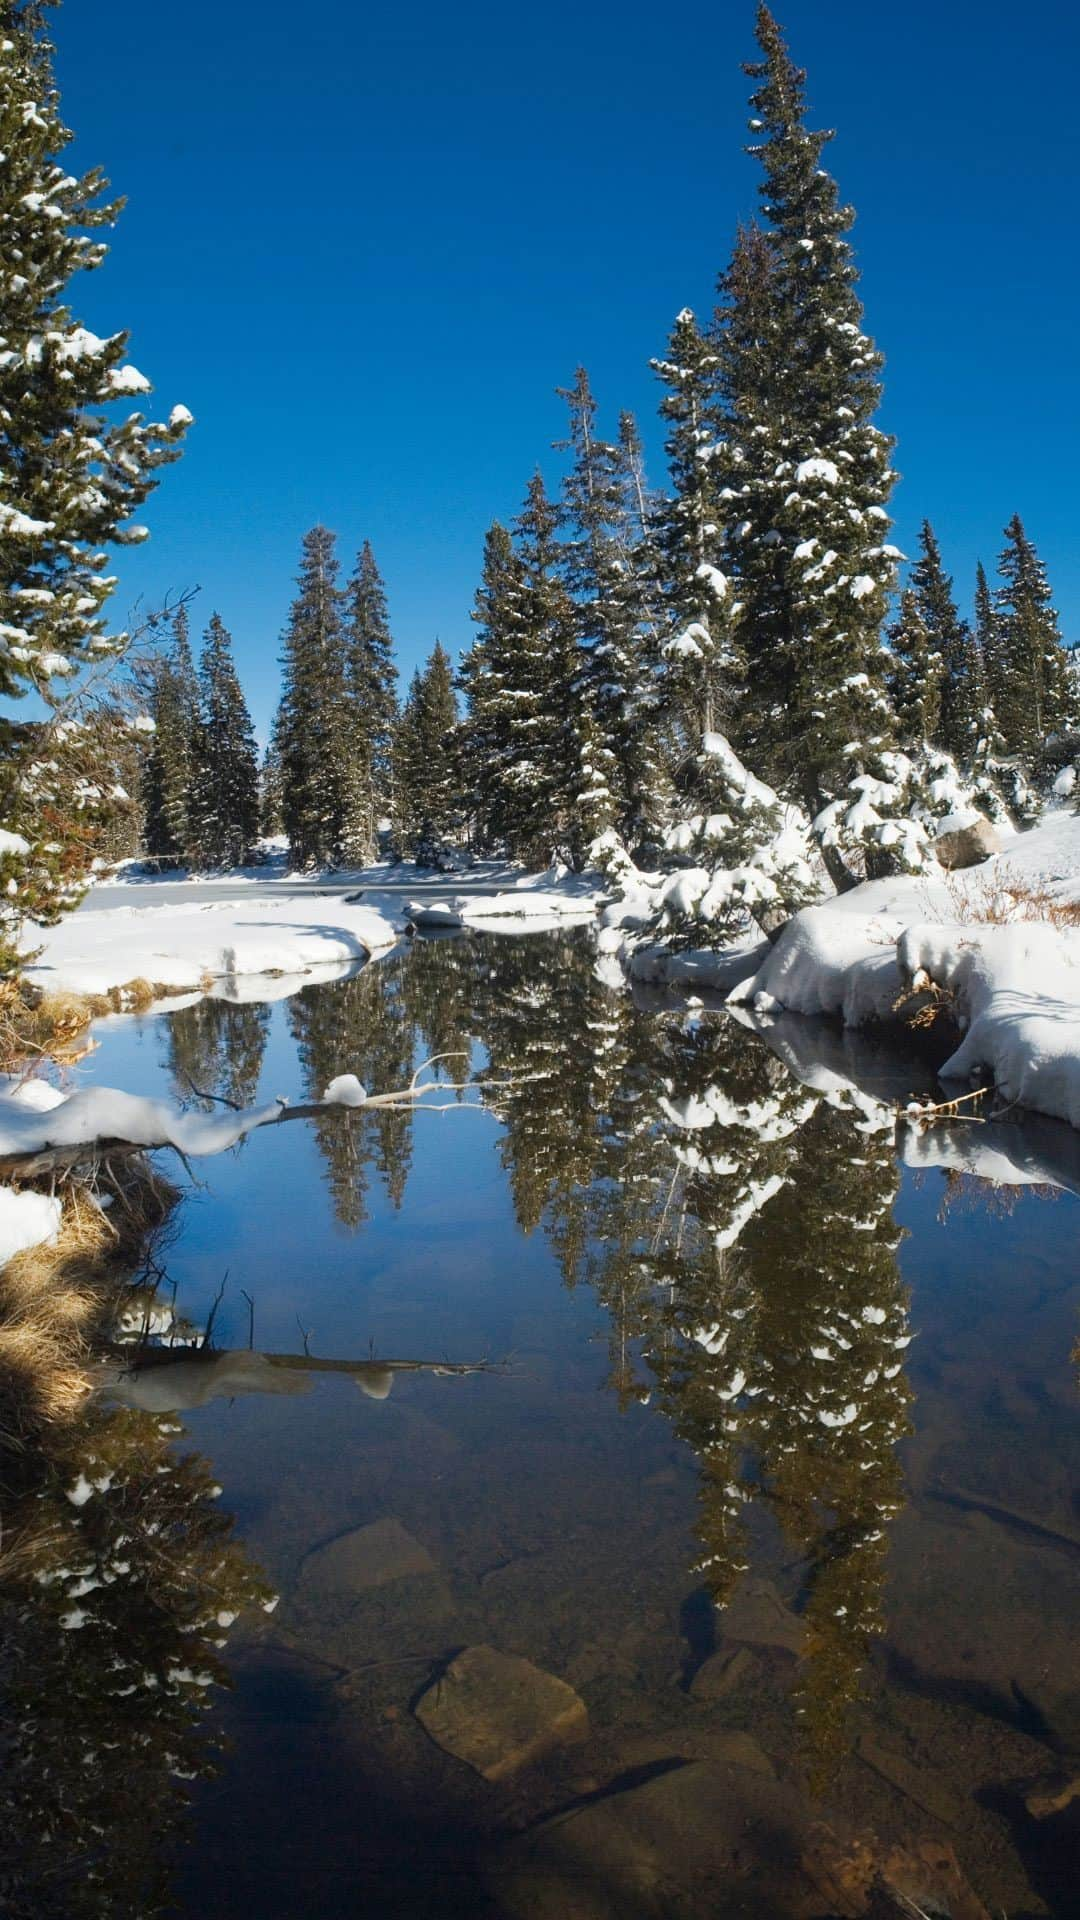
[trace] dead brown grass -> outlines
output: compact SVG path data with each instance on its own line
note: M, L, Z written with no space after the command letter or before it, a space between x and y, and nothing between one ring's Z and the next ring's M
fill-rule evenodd
M25 1072L49 1058L70 1065L87 1052L90 1023L98 1014L112 1010L101 996L82 996L67 992L41 993L26 982L6 981L0 984L0 1071L7 1073Z
M975 879L957 874L946 875L944 884L950 901L949 918L953 923L963 925L1004 925L1022 922L1040 922L1061 930L1080 927L1080 901L1064 901L1051 892L1048 883L1026 882L1007 867L996 864L991 870Z
M82 1365L93 1337L157 1228L166 1220L178 1197L177 1190L144 1162L127 1162L115 1172L103 1172L100 1191L112 1195L112 1206L105 1212L83 1184L70 1182L61 1190L62 1214L57 1241L18 1253L0 1272L0 1446L22 1443L38 1427L71 1419L91 1388Z

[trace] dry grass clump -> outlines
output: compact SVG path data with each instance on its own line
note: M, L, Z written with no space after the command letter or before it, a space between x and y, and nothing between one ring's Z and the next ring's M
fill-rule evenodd
M10 980L0 983L0 1072L15 1073L48 1057L70 1065L87 1052L89 1024L98 1014L112 1010L102 996L86 996L60 991L43 993L28 983Z
M15 1255L0 1273L0 1427L7 1436L17 1435L40 1422L72 1418L88 1390L88 1381L77 1365L89 1326L100 1308L103 1263L115 1247L116 1235L106 1215L91 1200L72 1191L63 1208L59 1232L53 1244L42 1244Z
M1051 892L1049 881L1024 881L1006 866L996 865L975 880L956 873L947 875L944 882L950 903L950 920L961 925L1004 925L1024 922L1048 924L1058 930L1080 927L1080 900L1066 901Z
M71 1419L90 1390L83 1364L93 1335L134 1266L143 1260L149 1240L167 1219L179 1192L144 1161L129 1161L114 1171L105 1169L99 1179L99 1193L112 1195L112 1206L105 1212L84 1184L70 1181L61 1189L62 1213L57 1240L17 1253L0 1272L0 1446L21 1443L37 1426Z
M16 1073L37 1062L50 1058L62 1064L73 1064L89 1051L89 1024L96 1018L119 1012L145 1012L160 999L176 995L177 988L139 976L111 988L105 993L78 994L67 990L42 990L26 979L0 982L0 1073Z

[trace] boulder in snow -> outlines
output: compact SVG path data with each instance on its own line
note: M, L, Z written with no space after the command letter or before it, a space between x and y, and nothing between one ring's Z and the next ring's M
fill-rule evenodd
M939 833L933 844L933 852L942 868L948 871L966 869L982 863L1002 850L1001 841L993 824L982 814L973 814L966 824Z

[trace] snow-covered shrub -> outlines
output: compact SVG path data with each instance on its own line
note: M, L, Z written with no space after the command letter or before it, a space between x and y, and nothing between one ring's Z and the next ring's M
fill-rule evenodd
M668 874L657 889L651 930L673 946L718 945L743 935L753 922L768 931L819 895L820 887L812 861L808 824L800 810L782 803L774 791L748 771L723 734L708 732L695 762L690 812L666 834L664 853Z

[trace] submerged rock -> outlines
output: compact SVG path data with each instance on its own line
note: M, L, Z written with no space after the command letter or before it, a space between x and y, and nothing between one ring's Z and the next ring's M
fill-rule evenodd
M860 1757L870 1768L912 1802L945 1824L952 1826L959 1824L963 1811L963 1801L941 1775L924 1764L915 1764L893 1749L884 1745L868 1732L858 1737L857 1748Z
M707 1658L694 1674L690 1682L689 1691L693 1699L714 1701L724 1697L752 1675L755 1669L754 1657L745 1645L720 1650Z
M426 1548L409 1533L397 1518L385 1518L346 1533L311 1551L303 1563L301 1578L302 1584L343 1592L357 1592L378 1587L407 1577L430 1574L436 1571L435 1563Z
M805 1637L805 1623L788 1608L771 1582L761 1579L744 1581L718 1615L718 1623L725 1639L759 1646L783 1648L796 1656L802 1655Z
M737 1912L742 1920L804 1920L833 1911L800 1863L820 1814L811 1802L752 1767L706 1761L674 1766L643 1783L576 1806L515 1837L488 1857L485 1876L507 1920L672 1920L717 1920L718 1915Z
M491 1781L498 1781L533 1762L556 1747L586 1738L589 1728L586 1705L568 1684L521 1657L504 1654L486 1645L476 1645L462 1652L416 1705L416 1716L435 1742Z

